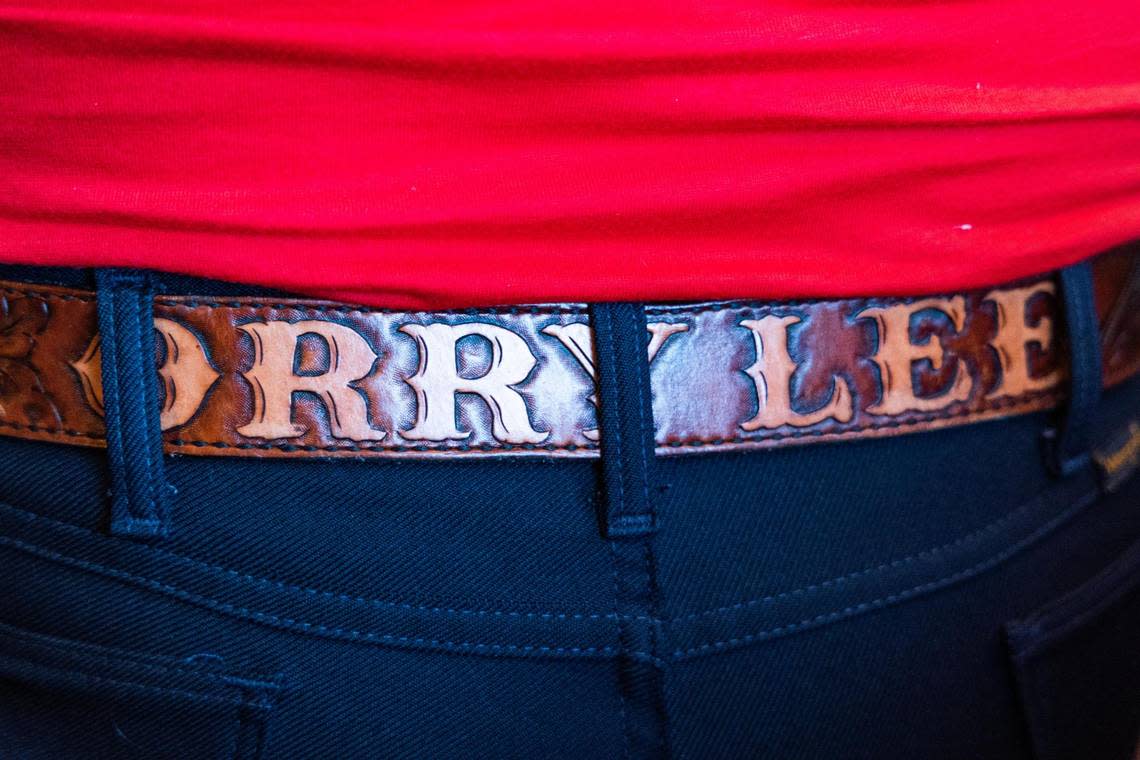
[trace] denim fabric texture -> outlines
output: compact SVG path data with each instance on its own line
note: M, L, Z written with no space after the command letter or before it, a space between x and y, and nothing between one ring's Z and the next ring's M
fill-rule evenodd
M1104 483L1091 463L1057 474L1041 436L1065 423L1057 414L1034 414L914 435L748 452L655 458L647 447L645 329L635 305L594 306L602 460L274 460L164 456L166 534L142 539L114 531L112 486L120 479L105 450L0 438L0 758L1019 758L1132 757L1140 721L1140 477ZM1131 380L1081 408L1088 444L1106 446L1140 420L1140 381ZM92 272L0 267L0 277L94 286ZM238 286L154 274L156 291L236 293Z

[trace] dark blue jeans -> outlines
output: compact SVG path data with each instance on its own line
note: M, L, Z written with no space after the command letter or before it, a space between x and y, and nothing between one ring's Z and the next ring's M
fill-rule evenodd
M109 536L106 451L0 438L0 757L43 758L571 757L1130 758L1140 720L1140 477L1105 486L1092 469L1052 475L1042 456L1041 434L1053 416L1036 414L927 433L748 453L661 458L651 464L652 530L632 542L605 532L607 460L313 461L167 457L164 475L174 489L167 537L149 542ZM1106 391L1090 425L1095 443L1116 440L1140 419L1140 381ZM234 288L170 278L166 289L184 291ZM85 274L13 270L4 277L84 278Z

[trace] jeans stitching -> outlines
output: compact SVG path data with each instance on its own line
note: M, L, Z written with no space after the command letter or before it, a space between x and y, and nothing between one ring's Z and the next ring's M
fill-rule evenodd
M652 387L647 388L645 381L649 378L648 359L644 365L639 364L632 373L637 384L637 408L639 437L644 438L647 434L650 439L648 443L642 439L638 445L642 468L641 486L643 502L647 515L651 522L655 522L655 514L649 502L649 470L647 449L655 449L656 443L656 425L652 418L652 412L650 408L650 423L647 427L645 417L646 405L651 403ZM647 340L647 335L642 333L643 340Z
M309 635L338 639L382 644L440 648L461 652L527 655L531 653L591 657L612 655L615 650L609 646L593 647L560 647L541 645L518 645L436 639L388 634L310 623L234 605L113 567L68 556L29 542L0 536L0 544L57 562L111 577L134 582L152 590L156 590L176 598L235 616L282 629L301 631Z
M137 293L139 303L135 305L135 341L140 361L130 362L134 368L138 387L142 392L144 406L142 410L148 417L152 407L149 388L143 368L144 364L143 341L144 330L154 329L146 324L145 315L145 305L148 299L146 293L141 291ZM147 486L147 502L143 510L142 522L156 524L160 522L157 516L155 493L155 474L150 441L144 440L141 445ZM158 399L154 399L156 405Z
M809 629L855 616L864 612L884 607L946 587L959 581L971 578L1004 562L1080 512L1096 500L1097 492L1094 490L1077 499L1074 504L1016 542L970 567L952 574L868 601L827 612L793 623L736 637L704 643L685 649L674 650L670 659L681 660L715 651L722 651Z
M115 667L133 668L144 671L158 671L158 673L174 673L221 683L233 689L274 689L280 686L270 682L277 675L263 677L264 683L255 683L257 677L244 677L230 674L191 669L174 664L167 664L131 659L133 653L123 650L101 651L90 651L109 649L94 644L48 641L40 634L27 632L32 639L29 643L30 647L46 649L65 654L72 653L91 660L98 660ZM6 634L0 631L0 641L6 638L22 639L19 634ZM71 668L59 668L67 671L82 672Z
M402 609L410 611L482 617L486 616L528 619L588 621L614 619L611 613L522 612L512 610L451 608L439 606L425 606L350 595L287 583L282 581L252 575L219 565L209 563L156 546L130 543L139 550L167 557L177 562L224 574L234 578L259 585L265 585L291 592L303 593L346 602ZM98 532L23 510L4 504L3 508L28 520L45 523L66 531L83 534L104 541L122 543L121 539L110 537Z
M939 546L923 550L901 558L794 589L723 606L672 618L669 623L686 622L722 613L735 611L772 602L842 584L858 578L898 568L919 560L937 556L943 552L981 540L989 533L993 533L1018 516L1036 506L1036 501L1031 499L998 519L955 540Z
M651 664L657 671L660 687L655 704L655 711L661 726L661 744L667 756L671 752L671 723L668 712L666 682L666 664L659 654L662 649L662 631L659 625L664 622L659 616L658 601L660 597L660 591L655 557L652 545L652 537L645 537L644 542L646 585L650 595L652 616L649 622L649 632L651 652Z
M31 543L0 536L0 543L32 554L106 575L133 581L154 590L238 617L289 630L299 630L311 635L384 644L426 646L470 653L562 655L589 657L613 657L618 651L613 647L555 647L531 645L489 644L396 636L312 624L232 605L118 569L70 557ZM847 606L790 624L736 637L713 641L674 651L668 659L676 661L699 655L738 647L817 627L900 602L972 577L1005 561L1053 530L1095 501L1097 494L1095 489L1075 500L1074 504L1018 541L967 569L859 604ZM656 664L664 662L651 652L631 651L625 654Z
M596 345L600 346L612 344L612 327L609 314L602 310L595 319ZM625 468L619 455L614 463L618 470L616 480L618 491L614 499L609 500L609 504L615 501L624 514L625 497ZM616 360L612 351L604 351L607 371L612 378L618 378ZM612 424L609 433L613 438L613 449L619 453L622 449L620 425ZM599 420L604 424L606 420ZM619 519L623 514L619 513Z
M247 699L243 693L241 697L230 697L146 684L104 676L99 676L75 669L58 667L36 662L33 666L58 673L74 675L97 684L103 683L162 694L176 695L196 701L223 704L236 707L251 706L265 708L261 701L252 702Z
M625 632L623 616L618 613L620 596L617 551L617 542L611 541L610 546L614 600L613 609L613 614L617 622L617 639L620 643ZM623 754L623 760L629 760L632 751L628 723L628 713L624 691L619 682L617 690L620 702L620 714L624 747Z
M555 620L589 621L614 619L613 613L570 613L550 611L523 612L497 609L470 609L421 605L351 595L288 583L274 579L256 576L173 552L156 546L135 544L140 550L166 557L178 562L220 573L247 582L339 601L420 612L465 616ZM875 566L866 568L820 582L767 596L662 620L666 623L674 624L763 604L841 584L860 577L890 570L977 541L1033 507L1036 502L1032 499L1000 518L953 541ZM5 509L30 520L46 523L61 529L97 538L102 541L120 541L94 531L4 504ZM650 616L623 616L623 618L642 622L653 620Z
M117 450L123 452L122 425L110 424L112 416L117 417L121 414L119 395L117 367L115 347L116 334L115 329L115 319L110 319L101 331L102 380L106 427L105 435L108 451ZM107 372L109 363L114 367L113 371Z

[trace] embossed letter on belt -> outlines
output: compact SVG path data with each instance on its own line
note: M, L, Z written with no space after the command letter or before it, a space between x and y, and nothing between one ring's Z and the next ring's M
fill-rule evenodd
M165 449L180 454L276 457L596 456L597 442L592 334L584 306L560 305L458 312L397 313L308 300L204 299L162 295L154 304ZM1053 280L1044 278L972 292L929 297L648 306L648 339L658 451L663 454L759 447L899 434L1045 409L1056 404L1063 392L1066 360ZM0 284L0 433L94 447L104 445L100 344L93 293L9 282ZM1140 368L1140 295L1124 274L1136 261L1097 266L1106 383L1118 382Z

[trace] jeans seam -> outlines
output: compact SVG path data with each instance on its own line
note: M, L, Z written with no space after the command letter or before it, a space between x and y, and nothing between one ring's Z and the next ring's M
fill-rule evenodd
M654 573L652 540L656 526L649 482L649 456L656 446L652 416L644 306L637 304L598 305L594 311L595 348L600 362L597 373L602 471L605 487L605 529L602 537L609 539L615 574L615 612L619 613L617 627L619 649L618 690L621 696L626 757L668 756L669 746L662 684L665 666L658 656L659 610Z
M292 584L277 580L244 573L234 569L206 562L156 546L130 542L140 550L169 558L176 562L215 572L253 584L345 602L387 608L401 609L410 611L474 617L503 617L521 619L584 621L609 620L614 618L613 613L578 613L547 611L524 612L504 609L468 609L429 605L423 605L357 596ZM121 542L120 538L107 536L96 531L0 503L2 507L29 520L48 524L67 531L79 533L104 541ZM648 620L648 617L626 616L630 620Z
M916 552L904 557L854 571L826 580L725 606L717 607L672 618L664 622L672 623L687 622L728 612L733 612L838 585L863 577L899 568L919 560L937 556L946 551L980 541L988 534L993 533L1018 516L1036 506L1036 501L1032 499L992 522L945 544Z
M441 649L460 652L480 654L527 656L533 654L590 658L611 656L617 651L611 646L573 647L569 646L524 645L462 641L398 635L311 623L232 604L117 568L65 555L30 542L0 535L0 546L6 546L66 565L138 584L144 587L193 604L272 627L300 632L313 636L394 646Z
M514 619L589 621L620 619L647 622L657 620L650 616L616 615L612 613L589 613L546 611L525 612L495 608L468 609L435 605L420 605L335 592L253 575L177 553L154 545L131 543L146 552L166 557L174 561L218 573L253 584L350 603L436 614L477 617L502 617ZM663 618L659 622L675 624L740 610L808 593L901 567L980 540L1033 507L1036 501L1030 500L992 522L950 542L893 560L790 590L671 618ZM120 541L120 539L8 505L3 507L26 518L103 540Z
M191 669L172 664L154 663L131 659L132 653L122 650L93 652L88 649L92 647L102 649L99 645L91 644L54 641L46 641L42 635L28 632L33 639L30 643L31 647L45 649L64 654L75 654L90 660L98 660L114 666L143 671L152 671L156 674L173 673L220 683L230 688L239 689L247 689L271 688L270 681L280 675L265 676L260 679L267 682L263 684L254 683L258 676L243 677L225 673ZM20 637L0 633L0 640ZM74 670L70 668L59 668L63 670Z
M183 689L139 683L134 681L92 674L79 669L60 667L33 661L35 667L62 674L74 675L97 684L103 683L162 694L174 695L196 701L227 705L235 707L251 706L263 709L267 707L261 700L252 702L247 699L243 690L235 686L230 688L243 693L241 697L217 695Z
M874 609L879 609L947 587L960 581L967 580L997 566L1037 541L1096 501L1098 494L1095 489L1079 498L1069 507L1019 540L973 565L960 571L864 602L847 606L806 618L798 622L735 637L703 643L684 649L675 650L670 656L671 660L678 661L714 651L724 651L843 620Z
M536 645L484 644L473 642L456 642L381 634L311 624L235 606L125 571L67 556L38 545L0 535L0 543L32 554L113 577L133 581L154 590L244 619L288 630L297 630L309 635L393 645L417 645L478 654L483 652L525 655L562 655L588 658L617 656L616 647L549 647ZM968 568L909 588L854 605L849 605L790 624L735 637L717 640L674 651L668 658L657 657L653 652L629 651L627 655L656 665L683 660L717 651L732 649L822 626L911 599L973 577L1011 558L1095 502L1098 492L1094 488L1076 500L1074 504L1016 542Z
M614 600L613 607L615 618L617 622L617 639L619 646L624 651L621 643L625 635L623 616L619 615L619 601L620 597L618 563L616 542L610 541L610 547L611 561L613 566L612 571ZM619 684L617 691L619 699L619 707L623 741L623 760L629 760L632 750L629 731L627 725L629 718L624 691Z

